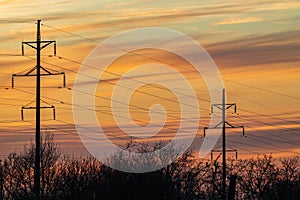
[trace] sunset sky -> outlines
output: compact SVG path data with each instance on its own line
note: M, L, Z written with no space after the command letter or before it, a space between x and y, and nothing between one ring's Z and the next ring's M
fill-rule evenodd
M42 40L57 40L57 56L52 56L53 45L42 51L42 66L58 71L65 71L67 78L67 88L62 88L62 76L44 77L42 83L42 100L56 107L56 121L52 120L52 110L42 110L42 130L53 132L63 152L69 155L88 155L75 130L72 112L72 93L76 73L92 49L109 37L130 29L146 27L159 27L173 29L191 37L204 47L218 66L226 88L228 103L238 103L238 116L228 111L227 121L236 126L244 125L247 137L240 137L240 129L227 130L228 148L237 149L240 156L247 157L271 153L277 156L300 155L300 13L300 1L287 0L283 1L255 0L247 1L236 1L214 0L210 1L146 0L103 0L99 1L91 0L80 1L72 0L55 0L51 1L39 0L0 0L0 108L0 156L4 157L13 151L22 149L24 145L34 139L35 124L34 110L25 110L25 122L21 122L21 107L35 99L35 78L15 78L15 89L11 89L11 75L35 66L35 53L29 46L25 47L25 56L21 56L21 41L35 41L36 33L36 19L42 19ZM175 55L166 52L142 50L135 54L124 56L110 66L110 71L121 75L133 67L150 61L146 59L141 59L140 54L158 58L174 66L190 81L199 99L205 99L199 102L202 120L199 126L198 136L201 136L210 116L210 100L206 85L199 75L194 73L189 63ZM97 97L109 98L117 78L106 74L100 79L105 80L110 84L103 83L98 85L95 101L101 111L97 115L101 126L110 134L119 135L119 130L115 127L114 118L107 114L110 109L110 102ZM155 102L164 105L166 110L180 117L178 103L134 93L130 101L136 108L130 111L137 124L142 126L141 121L147 124L149 117L145 110L140 110L136 107L149 109ZM138 89L145 93L151 93L171 99L176 99L171 91L158 91L156 86L150 85ZM168 127L176 127L176 120L168 118L159 138L167 140L173 136ZM136 77L136 80L143 81L150 77L172 80L176 84L171 75L149 70L148 77ZM198 137L193 145L194 150L198 148L203 139ZM215 148L221 147L218 143Z

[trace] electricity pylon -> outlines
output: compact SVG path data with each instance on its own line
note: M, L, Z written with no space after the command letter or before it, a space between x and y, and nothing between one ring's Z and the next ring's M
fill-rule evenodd
M220 104L212 104L211 107L211 112L213 115L214 108L220 109L222 112L222 121L216 125L212 127L204 127L204 138L206 135L206 130L209 129L222 129L222 176L222 199L225 200L226 200L226 151L229 151L227 150L226 149L226 128L242 128L242 136L246 135L245 134L245 131L244 126L235 126L226 121L226 110L231 109L229 108L234 108L234 112L232 113L236 113L237 109L237 107L235 103L229 103L231 104L226 103L225 94L225 89L223 89L222 98L222 103Z
M36 41L22 42L22 54L24 57L24 46L26 45L36 50L36 66L29 70L28 71L15 74L12 75L12 88L14 88L14 77L21 77L36 76L36 106L28 106L31 102L25 106L23 106L21 110L22 120L24 119L23 112L24 109L36 109L36 124L35 145L36 143L35 152L35 157L34 180L34 190L36 199L40 200L41 196L40 191L41 186L40 181L40 164L41 160L40 149L40 110L43 108L53 108L54 120L55 118L55 107L52 105L45 106L41 106L41 99L40 95L41 85L41 76L63 75L63 84L65 88L66 83L65 74L64 72L60 72L53 70L47 69L41 66L41 50L53 43L54 47L54 55L56 55L56 41L49 40L41 41L41 33L40 29L41 25L41 20L37 20L37 32Z

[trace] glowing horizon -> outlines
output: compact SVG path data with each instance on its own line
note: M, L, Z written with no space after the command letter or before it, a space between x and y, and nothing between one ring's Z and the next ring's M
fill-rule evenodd
M231 116L228 111L228 120L234 125L245 125L249 137L237 140L238 132L229 130L228 138L231 146L241 150L240 155L255 155L255 152L283 155L285 150L290 155L300 154L299 100L300 70L300 40L299 17L300 3L296 1L273 1L255 0L250 2L216 0L208 2L156 1L139 0L131 1L114 1L106 0L99 2L90 0L83 2L71 0L67 1L8 0L0 2L0 7L3 11L0 15L1 28L0 33L0 76L1 80L0 89L1 93L0 104L3 110L0 115L0 134L1 154L6 155L15 149L20 149L34 137L34 111L26 111L25 118L32 122L20 122L20 108L34 99L35 78L16 78L15 89L11 89L11 74L32 68L35 64L34 52L29 48L24 49L27 57L20 56L22 42L35 40L35 21L42 18L42 39L53 39L57 41L57 57L49 57L52 52L52 46L44 50L42 57L42 66L67 73L67 88L61 88L62 77L43 78L42 99L56 106L58 121L51 121L51 111L42 110L42 128L55 132L64 152L85 152L72 125L74 123L71 108L73 83L78 69L90 51L108 37L130 29L153 26L174 29L189 36L204 46L219 68L226 86L228 102L237 103L239 116ZM209 99L208 91L203 81L191 71L182 72L192 83L199 98ZM120 60L111 68L113 72L121 74L140 62L140 58L134 56L129 64ZM207 124L210 106L209 102L201 101L199 105L203 119L200 123L199 135ZM178 58L166 53L161 53L159 58L182 65L188 65ZM102 83L97 90L97 95L107 97L112 86ZM106 119L107 130L114 131L112 118L102 113L97 117ZM147 122L148 117L147 113L133 112L133 116ZM141 106L147 97L137 96L133 103ZM109 102L98 101L99 106L104 106L103 110L109 109ZM114 77L106 73L105 80L111 83L115 83ZM162 95L153 88L141 88L142 91L149 91ZM172 79L172 75L158 74L154 76ZM140 54L155 55L155 52L144 51ZM169 106L171 111L177 106L162 102ZM136 77L140 82L146 77ZM150 106L150 99L145 105ZM167 98L175 98L168 94ZM257 139L252 139L251 134Z

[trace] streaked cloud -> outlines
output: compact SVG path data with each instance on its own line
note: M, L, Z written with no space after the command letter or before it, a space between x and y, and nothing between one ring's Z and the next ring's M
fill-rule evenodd
M299 44L300 38L300 31L289 31L263 35L251 35L241 38L224 42L217 43L206 46L209 52L213 58L220 62L222 67L237 67L262 64L291 62L300 61L299 55L300 53L300 48Z
M281 10L288 10L300 8L300 3L299 1L295 1L291 0L293 1L279 1L275 2L271 1L266 2L266 6L257 7L252 10L254 11L269 11L274 10L272 11Z
M249 23L257 22L262 21L262 18L258 17L246 17L244 18L230 18L226 20L218 22L213 24L213 26L222 25L240 24Z

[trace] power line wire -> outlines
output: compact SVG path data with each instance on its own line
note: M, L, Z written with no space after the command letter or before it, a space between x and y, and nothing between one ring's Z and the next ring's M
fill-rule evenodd
M248 121L256 121L258 123L266 125L271 127L283 129L288 132L290 132L294 134L298 134L294 132L299 132L298 130L290 129L282 125L268 123L264 121L260 121L252 119L249 119L249 117L245 117L241 116L239 117L243 118Z
M286 120L279 118L277 118L275 119L279 120L288 121ZM264 114L265 117L269 117L271 116L265 115ZM256 113L255 111L255 114L262 114L260 113ZM289 121L289 123L294 123L291 121ZM243 109L241 110L248 111L244 109ZM266 125L270 125L272 124L268 124ZM289 129L286 130L291 131ZM253 112L251 111L250 111L248 112ZM77 64L79 64L78 62ZM74 73L75 73L75 72L74 71Z
M279 109L268 105L263 104L259 102L255 101L252 99L244 97L241 96L231 92L226 92L232 95L245 100L254 104L258 105L262 107L267 108L273 111L275 110L280 113L282 114L286 114L286 113Z
M178 103L177 101L160 96L138 90L136 92L140 93L154 97L169 101L174 103ZM73 73L78 74L78 72L62 67L46 62L42 62L48 64L55 67L58 67L65 70ZM128 77L126 78L136 82L139 83L148 84L130 77ZM153 87L166 91L166 88L155 85L153 85ZM117 74L110 72L101 70L103 71L103 72L111 74L121 78L121 76ZM80 75L86 76L86 77L95 79L96 81L100 81L99 80L95 78L85 74L80 73L82 74ZM111 85L116 85L107 80L101 80L101 82L103 82L107 83ZM195 98L206 102L210 102L209 100L197 97ZM118 86L128 90L131 90L131 88L120 85L118 85ZM179 92L178 94L179 94L194 98L193 96L188 95ZM201 108L200 109L207 111L209 111L209 109ZM30 59L31 59L35 60L36 59L28 56L25 57L27 57ZM192 107L194 106L187 104L183 104L190 107ZM76 60L75 62L77 62ZM84 92L83 90L82 92Z
M244 109L240 109L240 110L254 114L256 114L271 118L286 122L291 123L293 123L300 124L300 123L288 120L273 116L269 116L261 113L256 113L258 112L251 111ZM277 110L276 108L272 108L268 106L255 102L255 103L268 108L275 110ZM75 62L77 64L82 64L82 65L84 64L77 61L74 61L70 59L62 58L63 59L70 60L68 61ZM198 98L196 99L202 100L207 102L211 102L210 101L202 98ZM112 74L113 75L120 76L120 75L113 73ZM199 108L207 111L210 111L207 109ZM111 74L112 73L105 71L106 72ZM281 112L283 111L278 110ZM141 83L143 83L142 80Z
M245 143L241 142L230 140L232 139L228 138L228 142L232 144L236 144L235 143L242 145L256 147L266 150L266 146L262 146L255 144L247 142L249 143ZM276 146L276 148L269 147L269 149L281 152L287 152L295 154L300 155L300 153L298 152L293 151L281 148L281 147ZM262 142L271 146L273 146L273 144L271 143L266 142L261 140L255 139L257 141ZM253 137L252 139L254 139Z
M254 126L246 125L246 127L253 129L260 133L265 133L272 136L273 137L274 137L278 138L285 141L282 142L288 141L289 144L297 145L298 144L294 142L296 141L292 141L290 140L286 137L282 137L278 135L274 135L274 133L267 131L263 130L259 130L259 129L252 127ZM251 120L250 121L255 123L259 123L261 121ZM239 116L245 120L247 120L249 123L249 119L241 116ZM246 134L249 135L249 134L250 133ZM268 126L270 126L269 124Z
M297 97L283 93L259 87L253 86L247 84L234 81L227 79L222 79L225 80L228 82L229 82L240 85L246 87L262 91L270 93L277 95L286 97L298 100L300 100L300 97ZM78 37L82 39L91 41L95 43L100 44L98 41L91 39L85 37L78 34L75 34L71 32L61 29L56 28L52 26L45 24L44 25L48 27L65 33ZM129 53L143 57L145 57L149 59L149 57L148 57L144 55L133 52L129 52ZM150 58L152 60L158 61L163 63L171 65L169 64L171 63L165 63L164 61L157 59ZM110 44L110 47L123 50L124 49L122 49L118 47L112 46Z
M85 107L81 105L77 105L75 104L62 101L52 98L44 96L40 96L43 98L48 99L61 103L61 104L65 104L81 108L88 110L89 110L105 114L111 116L113 115L110 112L106 112L102 110L98 110L92 109L88 107ZM178 131L178 129L167 126L162 127L170 130L173 131ZM14 90L18 90L18 91L34 95L33 93L26 91L18 89L16 89ZM141 123L145 123L144 121L137 119L133 119L133 120ZM123 117L124 116L116 115L114 113L114 117L115 116L126 119L128 119ZM188 131L181 131L181 133L191 133ZM189 120L184 120L187 121ZM198 126L200 125L199 123Z

